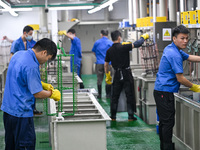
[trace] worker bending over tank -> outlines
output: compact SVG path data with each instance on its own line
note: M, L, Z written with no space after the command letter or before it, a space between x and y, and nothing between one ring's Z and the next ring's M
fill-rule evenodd
M174 97L173 93L177 93L181 84L182 84L187 87L189 87L192 91L196 92L200 92L200 85L197 85L192 83L186 79L183 75L183 61L186 60L193 62L200 62L200 57L198 56L193 55L189 55L181 50L187 47L189 36L189 31L185 26L181 25L176 27L175 27L172 32L172 36L173 42L164 48L163 55L162 55L159 68L156 79L155 83L154 92L154 98L156 103L158 115L159 117L159 126L160 146L161 150L174 150L175 148L174 143L172 143L173 127L175 123L175 112Z
M57 52L57 48L56 44L52 41L46 38L44 38L36 43L33 48L26 51L20 51L16 52L11 59L8 68L5 87L4 95L1 110L4 111L3 118L4 122L5 134L5 149L8 150L35 150L35 145L36 139L33 120L33 113L35 98L39 98L42 99L50 97L56 101L60 100L61 96L60 92L56 89L54 89L52 85L45 83L41 82L40 75L39 65L51 60L55 59Z
M116 121L116 116L118 105L119 97L122 90L124 88L125 92L127 99L128 120L130 121L137 120L137 118L133 116L136 111L136 104L134 88L134 81L131 70L130 65L130 60L129 53L133 48L137 48L141 46L145 40L149 38L148 34L141 35L143 36L137 41L132 44L128 44L124 45L121 44L122 39L121 34L118 30L111 32L111 37L113 42L114 42L112 46L108 49L106 54L104 67L105 67L106 78L106 82L109 84L111 83L112 79L108 70L109 62L111 62L111 64L114 69L114 77L112 85L113 90L111 98L111 109L110 107L111 113L111 117L112 121Z

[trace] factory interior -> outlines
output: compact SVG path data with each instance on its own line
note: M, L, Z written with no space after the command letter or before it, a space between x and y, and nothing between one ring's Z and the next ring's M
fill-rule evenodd
M40 76L42 81L50 84L61 92L61 100L57 102L50 98L42 99L36 99L36 106L37 110L43 112L39 115L33 115L36 137L35 150L160 150L159 127L159 119L153 94L156 76L163 51L166 46L172 43L172 32L173 28L179 25L185 26L190 32L188 45L183 51L188 54L199 56L200 40L200 0L0 0L0 107L3 100L7 72L9 66L12 41L18 39L22 34L23 28L28 25L33 28L33 40L38 41L44 38L50 39L57 44L57 54L56 59L41 66L40 71ZM100 35L102 29L109 31L108 39L112 40L110 33L116 30L120 31L122 35L122 42L129 42L133 43L140 39L141 35L148 33L149 37L139 48L133 48L130 52L130 66L134 82L134 92L136 104L136 111L135 116L137 120L128 120L127 105L127 98L124 89L121 91L117 111L117 117L115 121L111 120L110 113L111 98L106 96L106 91L105 74L102 84L102 90L101 97L99 98L96 69L96 58L92 50L95 42L102 37ZM181 85L178 93L174 93L175 112L175 124L173 128L173 141L176 150L200 150L200 94L195 92L190 91L188 87ZM76 35L81 41L82 56L81 65L81 76L77 75L75 66L70 71L70 58L76 57L70 54L71 41L67 36L58 33L61 31L67 31L70 29L75 29ZM183 64L184 75L191 83L200 84L200 70L197 62L192 62L184 61ZM5 134L3 118L4 111L0 110L0 150L5 150Z

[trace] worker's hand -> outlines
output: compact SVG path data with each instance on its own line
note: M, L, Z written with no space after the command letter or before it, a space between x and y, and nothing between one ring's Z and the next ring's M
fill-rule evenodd
M54 88L51 84L45 83L41 81L41 82L43 89L49 91L49 90L53 90Z
M131 44L133 43L131 42L122 42L122 45Z
M191 91L200 93L200 85L194 84L193 84L191 88L188 89L191 90Z
M67 35L66 30L62 30L58 32L58 35Z
M59 101L61 99L61 95L60 91L56 89L52 89L52 96L51 94L50 98L56 100L54 101Z
M144 38L144 40L145 40L149 38L149 34L147 33L140 36Z
M106 80L105 78L106 83L110 85L111 83L112 85L112 78L110 74L110 70L107 74L106 72Z

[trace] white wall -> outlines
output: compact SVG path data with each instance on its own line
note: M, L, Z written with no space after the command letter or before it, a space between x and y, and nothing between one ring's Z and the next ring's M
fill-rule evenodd
M22 35L24 26L28 25L29 24L38 24L40 23L40 19L39 8L33 8L33 11L29 12L19 12L19 16L18 17L14 17L9 14L11 13L3 13L3 15L0 15L0 38L1 40L3 36L6 35L11 39L16 39L20 37Z

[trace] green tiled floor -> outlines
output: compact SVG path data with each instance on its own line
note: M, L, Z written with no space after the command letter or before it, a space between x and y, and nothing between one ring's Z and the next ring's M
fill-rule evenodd
M138 120L133 122L128 122L127 117L128 119L128 116L126 112L122 112L117 114L117 122L112 122L108 121L107 124L107 150L159 150L159 138L157 134L156 135L156 130L155 125L148 125L141 120L137 116ZM48 125L46 116L42 116L44 117L36 117L34 118L36 134L37 141L36 150L51 150L49 143ZM96 84L96 75L83 75L82 77L84 84L85 88L93 88L97 89ZM105 85L103 82L103 93L102 98L99 102L106 112L110 115L110 100L105 98ZM0 150L4 150L4 130L2 117L2 113L0 110ZM38 108L38 109L42 109L39 104L37 104Z

